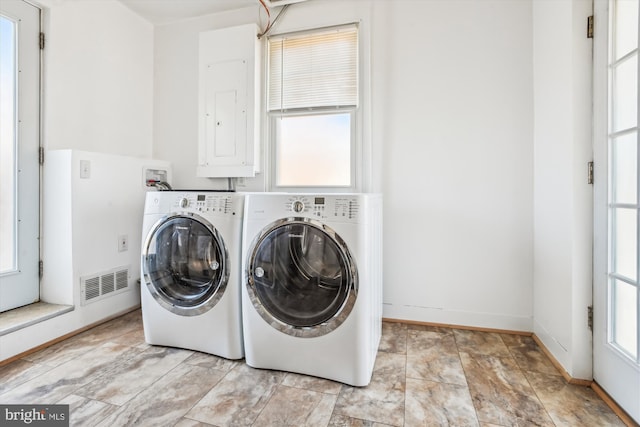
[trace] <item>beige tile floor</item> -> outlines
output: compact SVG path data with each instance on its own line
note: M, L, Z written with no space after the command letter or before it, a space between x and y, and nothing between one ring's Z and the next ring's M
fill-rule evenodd
M371 384L364 388L356 388L326 380L289 373L249 368L243 361L232 361L188 350L150 346L144 342L141 314L138 310L0 367L0 403L53 403L70 404L72 426L171 426L184 427L207 426L595 426L620 426L624 424L590 388L568 385L530 337L384 322L382 339Z

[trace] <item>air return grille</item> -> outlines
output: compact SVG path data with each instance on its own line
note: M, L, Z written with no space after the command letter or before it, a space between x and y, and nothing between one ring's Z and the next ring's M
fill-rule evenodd
M128 285L128 278L129 274L128 269L120 270L115 272L115 284L116 290L120 290L126 288Z
M124 292L129 289L129 266L122 266L109 271L103 272L88 276L84 276L80 278L82 299L82 305L97 301L110 296Z

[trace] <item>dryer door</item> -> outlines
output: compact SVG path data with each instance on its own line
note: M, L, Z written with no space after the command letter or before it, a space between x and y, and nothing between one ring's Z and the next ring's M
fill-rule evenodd
M208 221L197 215L190 214L186 215L171 215L160 220L152 228L142 249L142 261L144 280L151 294L160 305L174 313L186 316L194 316L210 310L221 298L227 285L229 274L227 250L219 233Z
M325 335L340 326L346 319L353 308L357 295L357 267L344 241L330 228L316 221L304 218L288 218L272 224L264 229L253 243L248 253L247 280L247 289L250 300L260 315L273 327L287 334L300 337L315 337Z

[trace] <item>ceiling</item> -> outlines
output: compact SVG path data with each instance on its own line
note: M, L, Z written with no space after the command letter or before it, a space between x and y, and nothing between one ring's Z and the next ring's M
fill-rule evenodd
M163 24L189 18L247 7L260 4L258 0L118 0L123 4L134 12L153 24Z

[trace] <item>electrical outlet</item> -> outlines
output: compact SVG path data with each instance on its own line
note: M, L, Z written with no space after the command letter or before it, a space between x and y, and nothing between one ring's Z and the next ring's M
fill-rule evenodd
M91 174L91 165L89 160L80 160L80 178L83 179L89 179Z
M120 252L124 252L128 250L128 236L126 235L122 235L118 236L118 251Z

